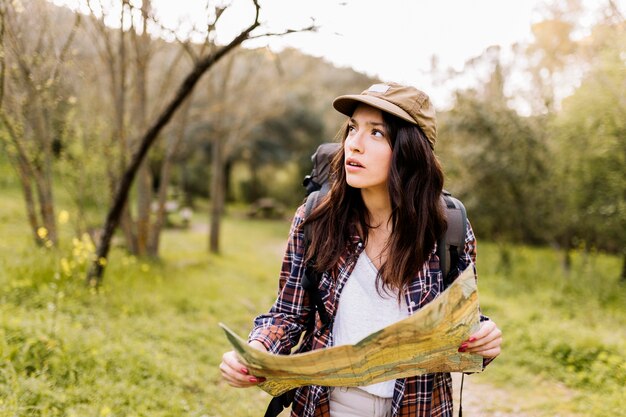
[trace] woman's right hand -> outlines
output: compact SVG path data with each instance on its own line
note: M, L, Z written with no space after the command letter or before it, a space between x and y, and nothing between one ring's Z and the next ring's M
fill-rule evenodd
M223 354L222 361L219 367L221 372L222 378L231 386L239 388L245 388L253 386L265 381L265 377L250 375L248 369L240 361L235 351L230 351ZM263 344L257 341L253 341L249 344L257 349L266 350Z

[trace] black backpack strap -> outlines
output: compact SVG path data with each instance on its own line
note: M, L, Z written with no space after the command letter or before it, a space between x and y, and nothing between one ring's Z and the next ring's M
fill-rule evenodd
M320 273L313 268L314 260L310 260L306 266L302 280L302 288L307 291L314 307L317 311L324 326L330 322L322 299L319 293L318 288ZM322 187L321 190L312 192L306 199L305 208L305 219L309 218L308 217L329 189ZM311 242L311 235L310 226L305 224L303 229L304 235L305 248L308 248ZM312 314L309 329L314 328L315 320L315 314Z
M445 209L447 221L447 229L445 234L438 240L437 249L437 253L439 257L444 281L444 287L447 288L458 275L459 271L460 252L464 250L467 225L467 217L464 205L457 199L451 196L450 193L444 190L442 194L442 199Z
M286 408L290 406L295 396L296 387L278 396L272 398L265 413L264 417L276 417Z

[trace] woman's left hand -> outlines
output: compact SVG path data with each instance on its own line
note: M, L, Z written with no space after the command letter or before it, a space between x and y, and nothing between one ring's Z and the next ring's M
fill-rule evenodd
M480 329L467 340L463 342L459 348L459 352L464 352L477 354L482 356L485 358L494 358L500 354L502 339L502 333L495 323L490 320L482 321Z

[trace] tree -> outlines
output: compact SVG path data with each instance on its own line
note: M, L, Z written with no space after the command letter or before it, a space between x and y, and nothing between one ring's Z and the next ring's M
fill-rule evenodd
M486 61L491 70L488 80L477 88L457 92L454 108L443 116L440 153L446 167L451 166L451 189L462 198L472 216L472 221L481 233L492 238L525 242L542 241L547 207L544 196L547 189L547 155L544 138L542 137L540 120L521 116L508 106L508 98L504 92L505 69L501 63L498 48L492 48L472 64L484 66Z
M252 202L265 195L271 195L285 203L294 204L303 199L304 191L301 182L304 177L311 169L311 154L319 144L327 141L324 134L324 127L321 121L321 115L313 111L311 103L301 99L294 99L287 102L286 110L280 115L267 119L251 133L251 138L243 144L242 149L238 154L243 156L242 160L248 165L251 176L248 189L248 201ZM294 173L295 181L283 190L275 190L275 180L266 180L264 185L260 177L260 171L265 167L270 167L275 176L285 169L289 169L291 164L297 168Z
M211 150L211 183L210 188L211 204L210 213L209 250L214 253L219 253L219 243L221 219L224 209L227 166L235 157L238 152L250 138L251 133L268 118L274 117L283 112L285 104L280 94L272 94L267 91L267 86L272 84L274 68L262 65L263 56L242 52L231 54L218 76L212 77L208 80L209 96L212 102L207 108L207 118L210 122Z
M180 85L175 95L167 104L163 110L153 121L142 135L136 152L132 157L125 171L106 219L102 236L96 251L96 257L87 276L87 283L92 286L97 286L101 283L113 233L119 223L120 217L127 200L128 194L137 172L147 153L163 128L171 119L177 110L189 96L204 73L246 40L258 36L269 36L273 34L268 33L253 35L253 31L259 27L260 23L259 17L260 7L258 0L253 0L255 11L254 17L250 25L228 43L222 46L217 46L197 60L192 68ZM223 10L218 8L215 13L217 21Z
M60 29L55 26L45 1L33 0L29 5L28 13L18 7L13 7L5 2L0 3L0 120L3 128L2 141L18 174L23 189L28 221L36 243L54 245L58 241L54 204L53 179L53 163L64 145L63 131L71 94L67 81L62 78L64 70L71 60L70 48L81 21L80 15L76 14L73 26L68 30ZM37 34L31 30L38 26Z
M560 197L559 202L558 234L572 247L583 245L587 248L595 248L621 254L624 258L622 280L626 271L626 178L623 173L626 162L626 103L622 93L626 87L626 72L624 68L623 46L626 41L626 26L623 19L612 19L609 14L606 21L595 26L590 38L583 40L591 68L583 79L579 88L563 101L563 107L552 125L554 154L559 156L555 160L555 177Z
M120 0L118 9L108 9L94 0L88 0L87 4L91 12L89 28L103 71L95 68L94 72L104 79L100 81L107 86L108 100L112 105L105 105L106 97L99 99L101 111L111 120L110 139L111 147L118 150L109 156L117 162L108 169L112 197L127 165L127 156L138 148L137 138L146 127L148 118L159 110L161 102L153 98L169 95L174 87L171 80L190 65L183 61L188 41L166 43L161 39L153 38L148 31L148 26L159 26L154 17L150 1L143 1L139 7L129 0ZM165 200L160 196L167 194L168 184L160 181L156 202L154 192L156 174L150 168L151 163L149 155L140 167L134 193L122 211L121 226L128 250L135 255L157 256L159 238L163 222ZM163 160L162 169L169 170L174 148L164 154L168 157ZM120 29L112 29L107 23L113 16L119 21ZM162 65L164 61L169 62L167 66ZM156 211L152 209L156 203Z
M249 125L237 135L231 137L224 153L224 183L227 199L250 203L258 198L270 196L283 203L294 205L303 198L301 182L303 173L311 170L310 156L319 143L332 140L344 118L331 107L332 99L341 92L362 91L377 80L348 68L338 68L323 59L309 56L295 49L286 49L278 53L272 53L267 48L249 49L239 49L232 65L230 78L225 75L231 66L225 59L211 71L196 90L196 99L190 113L188 135L176 160L176 180L185 196L185 204L192 205L194 196L208 197L210 190L206 186L212 155L211 149L215 136L225 141L227 133L217 134L216 126L223 126L229 130L246 121ZM224 99L218 94L227 78L229 87L224 90ZM262 184L281 184L268 187Z

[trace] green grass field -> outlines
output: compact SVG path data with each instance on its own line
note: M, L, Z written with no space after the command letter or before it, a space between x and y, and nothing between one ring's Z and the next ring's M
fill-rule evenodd
M242 335L246 335L254 316L269 307L275 296L278 270L289 224L283 221L251 221L235 215L225 218L221 256L211 256L206 253L207 234L199 224L188 230L168 230L163 237L162 260L152 262L131 257L118 248L113 251L101 292L90 291L82 284L88 241L72 240L69 225L61 226L64 239L60 249L48 250L34 247L30 240L19 190L5 184L0 217L0 416L261 416L269 397L258 389L234 390L219 381L217 366L228 344L216 323L222 321ZM622 416L626 378L626 287L618 284L619 259L598 254L575 254L573 271L566 278L560 270L557 254L552 250L509 246L510 262L504 266L498 246L479 241L479 290L483 311L498 323L505 333L504 352L483 374L471 376L468 383L490 384L504 394L484 415L512 412L511 403L517 404L515 409L530 416ZM200 213L196 220L201 221L206 217Z

